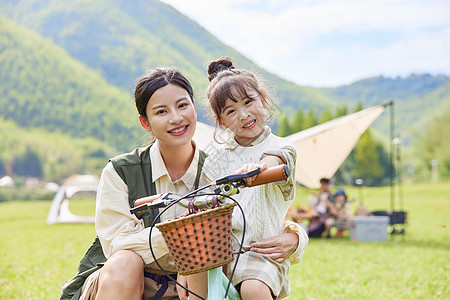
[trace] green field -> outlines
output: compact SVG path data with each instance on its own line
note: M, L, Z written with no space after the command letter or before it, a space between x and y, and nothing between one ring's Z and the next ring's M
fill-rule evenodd
M348 237L332 239L311 240L301 263L291 268L290 277L292 291L289 299L450 299L450 275L449 271L450 247L449 221L450 217L450 182L449 183L427 184L405 185L402 190L405 208L408 212L408 223L405 236L395 236L384 242L351 242ZM47 225L46 219L51 201L16 201L0 203L0 299L58 299L60 292L60 284L68 279L75 273L79 260L95 236L93 224ZM364 188L362 192L364 203L370 210L385 210L390 208L390 189L386 188ZM72 209L79 214L90 214L94 208L94 202L90 200L74 200ZM309 190L298 189L296 203L304 204ZM353 210L358 203L359 191L349 188L347 192L350 198L357 198L352 204Z

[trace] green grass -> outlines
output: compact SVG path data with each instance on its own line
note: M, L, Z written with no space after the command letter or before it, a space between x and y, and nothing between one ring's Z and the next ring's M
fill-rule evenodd
M355 242L340 238L332 239L311 239L301 263L292 267L290 272L291 294L290 299L450 299L450 275L449 271L450 245L449 223L450 217L450 182L439 184L422 184L403 186L404 209L408 211L408 222L405 236L394 235L384 242ZM362 192L364 205L371 210L386 210L390 208L390 188L363 188ZM300 190L297 196L296 202L304 205L306 197L310 191ZM360 191L348 187L347 192L350 197L358 198ZM358 199L351 204L353 212L359 203ZM396 189L396 207L398 208L398 189Z
M449 223L450 217L450 182L449 183L405 185L403 188L404 206L408 213L408 223L405 236L396 236L385 242L354 242L346 238L311 240L301 263L291 267L290 278L292 292L290 299L450 299L449 279L450 243ZM60 292L60 284L74 275L79 261L95 236L93 224L47 225L46 218L51 201L16 201L0 203L0 299L58 299ZM390 208L390 188L364 188L362 192L365 205L370 209L385 210ZM79 214L90 215L94 209L94 201L90 200L77 199L71 208ZM310 190L298 189L296 202L303 205ZM346 188L350 198L358 198L359 192L353 188ZM357 207L358 199L352 203L352 211Z

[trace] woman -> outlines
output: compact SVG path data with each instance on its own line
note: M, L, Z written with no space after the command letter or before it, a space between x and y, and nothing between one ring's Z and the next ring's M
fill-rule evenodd
M140 122L144 129L153 134L154 139L150 146L136 149L132 152L113 158L103 170L97 195L96 212L96 229L98 237L81 262L77 276L63 285L62 299L187 299L185 291L167 280L157 268L149 249L148 239L150 228L146 227L143 221L130 214L129 210L135 199L163 192L172 192L176 194L185 194L197 186L202 163L206 155L198 149L192 139L196 126L196 107L190 82L175 68L157 68L145 73L139 80L135 90L135 100ZM290 232L254 244L254 251L265 254L276 260L284 260L295 251L303 251L297 234ZM160 233L155 228L152 232L152 246L160 264L171 273L176 272ZM180 207L175 206L163 215L164 219L172 218L185 211ZM186 277L179 276L177 280L186 286ZM196 289L192 284L188 287Z

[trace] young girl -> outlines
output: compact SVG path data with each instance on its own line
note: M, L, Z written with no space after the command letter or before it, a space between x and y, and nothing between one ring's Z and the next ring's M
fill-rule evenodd
M335 202L328 201L328 207L330 214L333 218L328 218L325 222L325 226L328 238L331 237L330 230L331 232L331 227L336 227L338 230L338 235L342 235L342 232L349 229L349 221L351 217L351 212L347 200L347 196L343 188L337 190L333 197Z
M210 63L208 69L210 84L207 90L207 97L217 123L222 127L231 131L232 137L223 147L207 158L204 165L202 178L205 182L209 182L233 172L240 173L248 172L259 167L263 170L267 168L281 164L287 164L291 174L285 182L279 182L243 189L235 198L243 208L246 220L245 237L243 247L245 252L241 254L237 268L233 276L232 284L238 288L243 299L263 299L282 298L288 296L290 291L288 276L290 264L288 260L277 262L262 254L252 251L252 246L256 241L283 233L283 225L287 211L294 198L295 182L294 178L295 170L296 153L295 146L286 139L275 136L265 124L266 118L266 110L272 107L263 88L254 74L245 70L236 69L232 59L224 57ZM232 231L234 247L238 249L243 233L243 219L240 210L235 210L232 219ZM226 267L226 275L230 277L234 262ZM254 177L246 180L251 182Z

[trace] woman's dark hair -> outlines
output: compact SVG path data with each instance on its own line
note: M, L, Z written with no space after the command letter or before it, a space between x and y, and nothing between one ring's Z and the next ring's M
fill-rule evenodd
M147 71L139 78L135 90L135 103L139 114L144 117L147 118L146 108L149 100L154 93L156 91L160 88L165 86L169 84L173 84L178 86L186 90L190 97L192 102L194 103L193 89L190 83L186 77L178 70L174 68L155 68Z
M251 99L255 97L248 94L250 92L256 92L261 98L266 107L273 113L273 104L268 100L264 90L261 85L260 80L251 72L247 70L236 69L234 60L229 57L222 57L211 62L208 67L208 71L210 84L207 90L206 95L214 114L219 122L221 120L220 115L227 99L237 102L243 99Z

